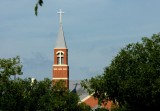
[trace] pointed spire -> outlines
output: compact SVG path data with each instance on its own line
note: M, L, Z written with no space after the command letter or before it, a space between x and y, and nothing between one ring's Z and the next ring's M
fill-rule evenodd
M62 25L62 14L64 14L64 11L63 13L61 9L59 10L61 11L56 13L60 14L60 27L59 32L57 38L56 44L55 48L67 48L66 42L65 39L63 30Z
M81 85L77 83L73 85L75 85L75 88L70 92L77 93L77 88L76 90L77 86L77 85Z

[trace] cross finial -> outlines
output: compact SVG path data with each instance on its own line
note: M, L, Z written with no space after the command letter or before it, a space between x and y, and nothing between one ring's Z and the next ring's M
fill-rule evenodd
M59 12L56 13L60 14L60 25L62 22L62 14L64 14L64 12L62 12L61 8Z

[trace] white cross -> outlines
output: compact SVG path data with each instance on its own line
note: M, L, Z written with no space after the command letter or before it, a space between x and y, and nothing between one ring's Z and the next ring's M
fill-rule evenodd
M60 23L62 23L62 14L64 14L64 12L62 12L61 8L59 12L56 13L60 14Z

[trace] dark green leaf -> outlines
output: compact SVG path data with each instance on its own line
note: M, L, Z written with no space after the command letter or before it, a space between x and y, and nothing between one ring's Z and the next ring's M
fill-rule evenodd
M37 17L38 13L38 4L36 4L34 10L35 8L35 14Z

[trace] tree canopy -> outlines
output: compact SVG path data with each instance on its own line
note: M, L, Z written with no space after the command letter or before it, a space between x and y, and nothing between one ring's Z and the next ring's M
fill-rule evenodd
M5 81L3 80L8 80L11 76L22 75L23 74L22 69L22 65L20 61L20 57L18 55L17 57L6 59L2 58L4 59L0 59L0 82Z
M14 75L18 74L22 74L22 66L19 57L13 57L15 58L4 59L0 59L0 109L1 111L5 110L10 111L21 111L25 110L34 111L40 110L47 111L80 111L84 110L86 111L90 111L91 109L90 107L83 103L79 103L80 100L78 95L77 94L72 92L65 87L64 81L62 81L56 82L53 86L53 81L49 80L51 79L45 78L44 80L38 81L35 79L33 82L32 78L21 79L20 77L12 79L11 76Z
M102 102L103 102L107 100L112 100L113 102L117 102L119 107L122 108L126 109L126 111L143 111L141 110L148 111L156 111L160 110L159 103L160 105L160 34L153 34L152 38L144 37L142 38L142 42L132 43L123 48L112 61L110 65L104 69L104 73L100 76L94 77L88 80L87 79L82 82L83 87L87 89L90 93L94 92L94 96L100 99L98 100Z

